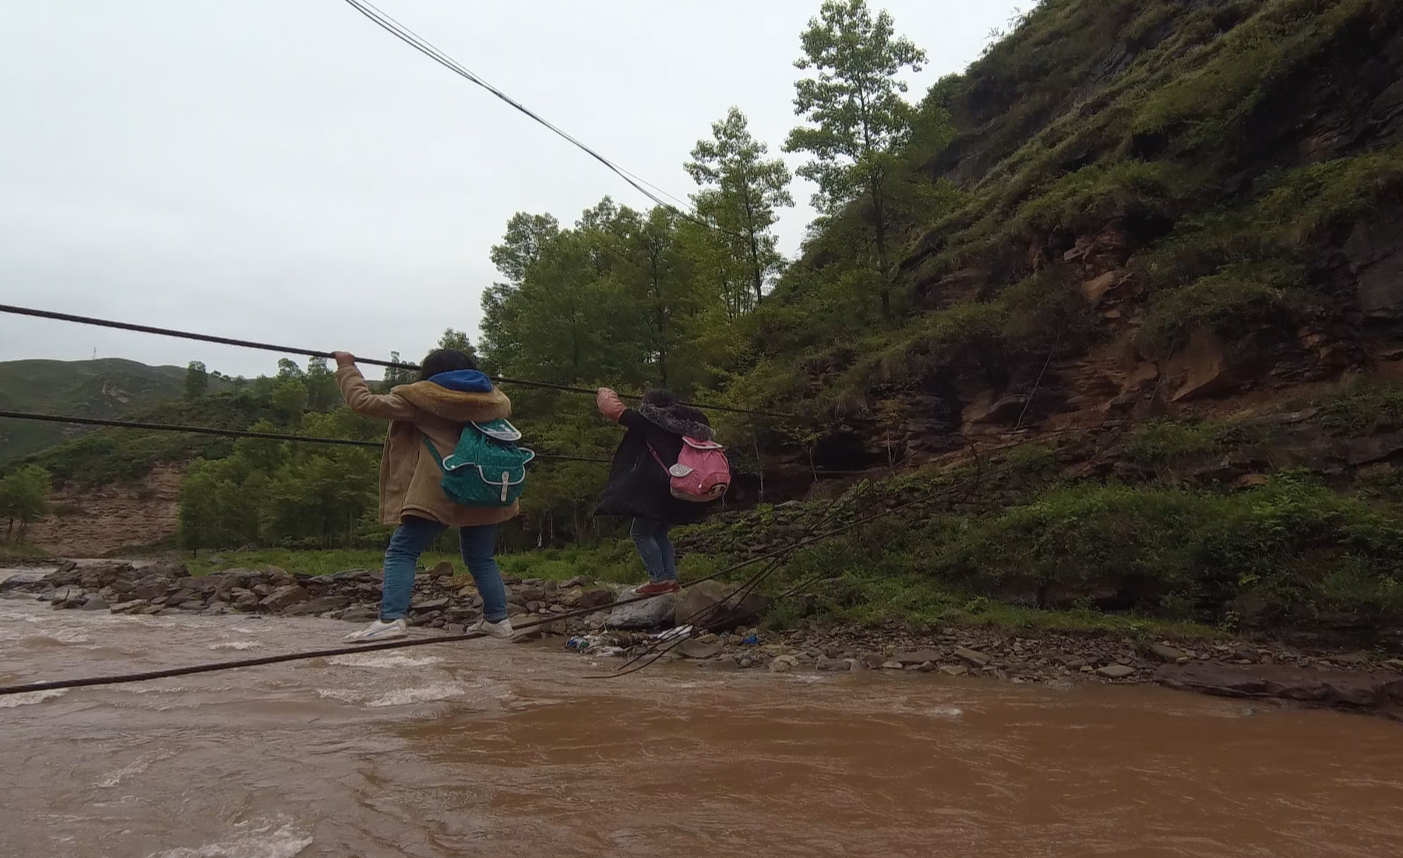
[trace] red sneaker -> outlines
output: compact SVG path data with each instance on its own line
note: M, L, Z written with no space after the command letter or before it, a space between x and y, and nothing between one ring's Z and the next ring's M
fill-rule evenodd
M636 594L642 596L654 596L679 592L681 589L680 585L676 580L671 581L657 582L652 582L638 587L635 591Z

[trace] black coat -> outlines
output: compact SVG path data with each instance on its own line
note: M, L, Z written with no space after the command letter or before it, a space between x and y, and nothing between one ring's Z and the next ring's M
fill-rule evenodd
M675 406L665 409L644 405L639 409L625 409L618 422L628 429L614 455L608 480L594 514L602 516L626 516L664 522L675 525L694 523L715 509L719 502L699 503L680 500L672 496L667 469L677 463L683 444L683 435L702 440L713 440L713 434L706 417L698 410L684 406Z

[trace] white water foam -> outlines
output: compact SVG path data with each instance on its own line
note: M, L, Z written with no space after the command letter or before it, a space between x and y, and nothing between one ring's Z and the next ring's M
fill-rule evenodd
M404 655L368 655L355 655L339 656L328 659L328 663L332 665L372 668L397 668L420 667L441 663L444 658L436 656L415 657Z
M166 753L141 758L132 763L106 775L95 783L96 787L106 789L116 787L127 778L145 773L155 763L173 757L174 753Z
M209 650L236 650L240 651L259 648L262 648L263 644L256 641L227 641L209 645Z
M0 708L13 708L21 706L41 703L53 699L61 697L67 694L68 689L51 689L41 691L22 693L0 698Z
M283 824L275 830L269 825L254 829L229 841L209 844L194 848L180 848L153 853L149 858L294 858L313 843L313 836L291 824Z
M318 688L317 692L320 697L372 708L381 708L410 705L440 701L462 696L468 691L464 685L453 683L436 683L427 686L399 689L373 697L368 690Z
M369 701L366 706L376 708L409 705L443 700L464 695L466 690L462 685L441 683L423 687L398 690Z

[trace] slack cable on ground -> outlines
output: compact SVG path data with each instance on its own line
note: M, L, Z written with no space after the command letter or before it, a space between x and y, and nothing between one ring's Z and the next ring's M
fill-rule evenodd
M23 307L0 304L0 313L176 338L306 357L332 359L332 352L178 330ZM594 396L598 389L555 383L494 376L490 379L495 383ZM796 419L794 415L702 403L683 402L679 404L706 410L779 419ZM387 368L416 371L421 368L415 364L357 357L357 362ZM624 399L639 400L641 396L634 394L620 394Z

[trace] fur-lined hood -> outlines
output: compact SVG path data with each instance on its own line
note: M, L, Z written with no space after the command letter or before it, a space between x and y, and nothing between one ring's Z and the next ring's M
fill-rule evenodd
M512 411L509 398L493 386L486 376L473 370L435 375L432 379L394 387L392 392L417 408L434 416L457 423L483 422L509 417Z
M638 409L640 414L663 430L676 435L693 438L702 441L714 441L714 432L706 422L705 416L695 409L685 406L674 406L664 409L648 404L642 404Z

